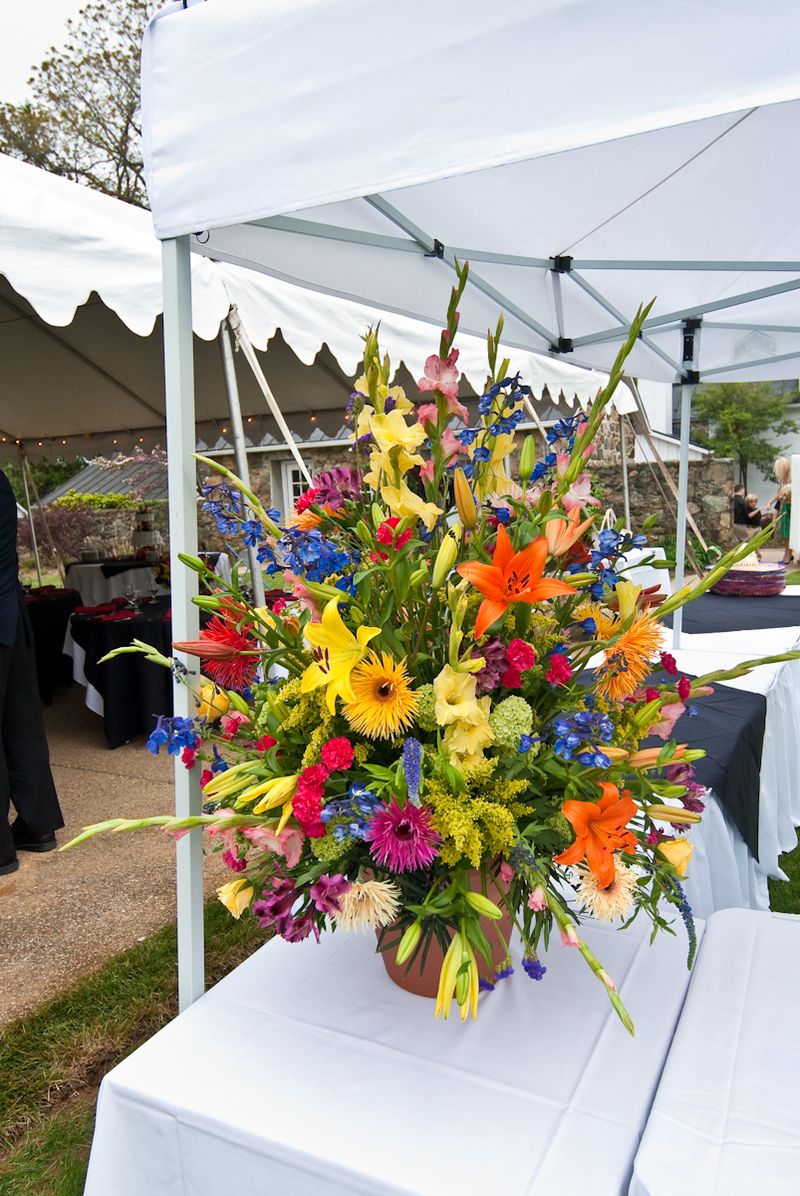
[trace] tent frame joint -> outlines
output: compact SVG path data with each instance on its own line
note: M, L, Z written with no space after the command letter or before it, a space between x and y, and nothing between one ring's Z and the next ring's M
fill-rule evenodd
M574 348L572 337L559 336L558 340L551 343L550 348L553 353L562 354L572 353Z
M433 238L433 248L429 251L425 252L424 255L427 258L433 258L441 260L444 260L444 256L445 248L444 243L437 238Z
M573 265L573 257L568 255L556 255L551 258L551 269L554 273L561 274L571 274Z

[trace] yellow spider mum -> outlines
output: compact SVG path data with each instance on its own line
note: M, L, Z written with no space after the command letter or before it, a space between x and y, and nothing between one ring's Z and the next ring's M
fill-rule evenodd
M597 674L599 678L597 688L598 694L613 701L620 701L630 696L637 690L652 671L652 661L662 645L662 626L647 613L642 613L636 617L630 627L604 653L604 661Z
M344 713L351 727L357 732L372 738L390 738L399 734L411 725L418 706L418 698L410 687L404 661L397 663L386 652L380 655L373 653L368 660L357 667L351 675L353 699L344 706Z

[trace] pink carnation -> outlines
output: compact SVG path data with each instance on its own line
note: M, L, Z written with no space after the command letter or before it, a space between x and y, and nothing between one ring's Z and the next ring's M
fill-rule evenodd
M458 394L459 373L456 367L456 363L459 354L457 349L453 349L445 361L437 355L430 355L424 365L424 377L418 382L419 392L438 391L444 396L456 399Z

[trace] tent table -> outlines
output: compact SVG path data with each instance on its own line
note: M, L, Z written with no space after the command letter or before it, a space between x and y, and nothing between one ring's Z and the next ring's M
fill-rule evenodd
M129 567L117 570L114 562L72 563L67 569L65 583L78 591L84 605L95 605L108 602L117 597L124 597L129 590L137 590L143 594L148 594L155 582L155 572L152 564L144 562L131 562Z
M800 988L800 918L741 910L727 910L709 919L686 1001L635 1162L630 1196L749 1196L760 1191L771 1196L788 1196L797 1192L800 1166L800 1111L796 1092L800 1063L800 1026L796 1015L797 993Z
M481 998L478 1022L435 1021L432 1001L408 995L389 982L371 936L336 934L294 945L274 939L107 1075L102 1084L85 1196L222 1196L233 1189L284 1196L476 1195L500 1187L507 1196L575 1190L617 1196L627 1191L632 1164L688 985L683 929L650 947L639 921L625 934L590 925L585 936L613 977L637 1025L636 1038L629 1037L578 952L562 947L557 934L545 959L548 971L542 982L532 983L521 969Z

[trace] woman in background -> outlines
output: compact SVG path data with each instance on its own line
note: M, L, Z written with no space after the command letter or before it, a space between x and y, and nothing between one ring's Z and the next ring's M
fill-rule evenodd
M779 487L775 500L776 509L781 513L778 526L778 534L786 543L783 563L792 563L793 557L789 542L791 515L791 463L786 457L781 456L774 461L773 471Z

